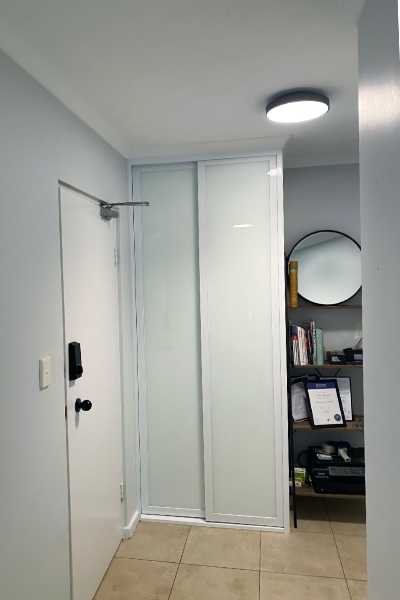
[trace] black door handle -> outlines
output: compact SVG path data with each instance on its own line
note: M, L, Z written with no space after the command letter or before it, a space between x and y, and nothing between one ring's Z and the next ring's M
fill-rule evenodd
M80 412L82 410L86 412L87 411L91 410L92 406L92 402L89 400L83 400L83 401L79 398L77 398L75 404L75 410L76 412Z

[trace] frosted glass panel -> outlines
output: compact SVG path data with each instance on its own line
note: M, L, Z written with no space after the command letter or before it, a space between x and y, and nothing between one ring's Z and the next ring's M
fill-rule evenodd
M197 171L190 167L167 170L143 171L140 175L141 200L150 202L150 207L142 210L143 292L144 300L146 395L148 471L148 497L150 506L195 509L204 509L204 470L203 461L199 294L197 198Z
M272 359L271 272L269 189L269 160L205 164L206 259L208 334L211 458L210 471L214 520L218 520L218 515L235 515L276 518L276 492L273 371Z

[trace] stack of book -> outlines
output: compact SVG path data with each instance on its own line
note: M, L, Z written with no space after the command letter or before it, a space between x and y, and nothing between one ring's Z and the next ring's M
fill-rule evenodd
M295 366L318 365L324 365L323 333L322 329L316 328L314 320L306 323L301 326L290 324L291 351L292 365Z

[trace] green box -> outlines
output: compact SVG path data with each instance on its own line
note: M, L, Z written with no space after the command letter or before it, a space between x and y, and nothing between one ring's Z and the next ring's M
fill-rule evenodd
M295 478L295 486L298 487L304 487L305 485L305 480L306 468L296 467L294 468Z

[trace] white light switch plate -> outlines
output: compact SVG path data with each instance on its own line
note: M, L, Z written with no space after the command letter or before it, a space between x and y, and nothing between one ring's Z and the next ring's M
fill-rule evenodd
M47 387L51 384L51 357L47 357L39 360L39 370L40 384L40 388L43 389Z

